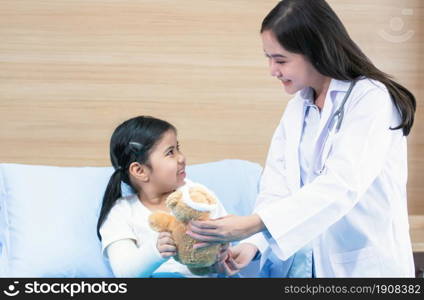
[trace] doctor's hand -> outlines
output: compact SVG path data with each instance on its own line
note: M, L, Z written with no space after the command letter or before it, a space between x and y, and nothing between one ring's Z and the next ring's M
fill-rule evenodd
M221 271L221 273L224 273L228 276L232 276L239 272L250 263L257 253L258 249L255 245L248 243L242 243L232 247L228 251L228 255L225 259L218 262L216 269Z
M205 247L213 243L222 243L240 240L248 237L265 229L265 227L262 221L258 215L254 214L249 216L243 216L229 215L216 219L204 221L192 221L190 222L186 233L195 239L201 242L194 245L194 248L200 248Z

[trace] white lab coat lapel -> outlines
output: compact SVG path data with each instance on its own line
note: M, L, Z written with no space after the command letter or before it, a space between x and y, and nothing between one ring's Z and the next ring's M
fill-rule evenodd
M350 82L332 79L329 86L326 96L323 109L322 109L319 127L316 139L314 154L314 161L312 165L314 176L318 175L322 172L323 164L328 154L331 147L332 142L332 138L335 132L334 129L330 131L329 127L331 122L331 118L337 109L349 86Z
M322 133L323 129L327 127L327 122L329 118L333 112L333 94L332 87L334 80L332 80L328 89L328 91L325 99L324 106L321 112L321 116L319 125L318 129L318 133ZM318 137L321 134L317 134L317 139Z
M343 81L332 79L328 88L325 100L323 109L322 109L320 122L318 130L320 134L316 135L318 140L318 137L325 128L327 128L329 119L338 107L339 104L349 87L350 83L349 81ZM338 93L343 92L345 93Z
M288 177L289 186L292 193L300 189L300 176L299 153L299 144L303 126L305 109L305 101L313 97L310 88L305 88L304 90L300 91L287 114L287 120L285 130L287 138L286 153L286 165L289 176ZM337 103L339 103L348 89L350 82L332 79L329 86L321 116L319 127L317 135L317 140L323 134L327 134L328 120L337 108ZM321 160L321 156L320 154L322 145L319 142L316 147L314 156L317 160ZM324 141L327 142L327 140L324 136Z
M300 188L300 177L299 152L299 146L301 134L303 126L304 116L304 99L300 96L293 104L290 111L287 115L287 122L284 123L288 126L285 129L287 138L286 153L285 152L286 160L286 166L287 170L289 187L292 193L296 191Z

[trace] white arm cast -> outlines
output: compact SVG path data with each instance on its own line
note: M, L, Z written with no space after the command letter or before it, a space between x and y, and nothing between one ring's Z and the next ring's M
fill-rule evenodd
M133 239L123 239L111 243L106 249L113 272L116 277L150 277L158 267L167 260L161 256L155 245L143 244L138 248Z

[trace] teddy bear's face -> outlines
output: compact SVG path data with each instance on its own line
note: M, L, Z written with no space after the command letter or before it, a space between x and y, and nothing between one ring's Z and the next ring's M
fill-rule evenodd
M180 221L186 223L192 220L203 220L208 219L210 214L215 208L217 204L217 200L213 195L203 188L199 186L194 186L190 187L184 186L186 187L181 188L168 196L166 204L172 211L175 217Z

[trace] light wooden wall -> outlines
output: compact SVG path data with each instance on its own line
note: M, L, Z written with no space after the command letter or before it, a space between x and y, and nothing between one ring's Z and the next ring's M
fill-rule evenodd
M120 122L137 115L151 115L168 120L178 128L180 142L190 164L230 158L239 158L264 163L271 136L289 99L278 82L269 75L258 32L261 20L277 1L259 0L207 1L180 0L176 1L152 0L148 1L130 0L0 0L0 162L60 165L93 166L109 165L108 146L111 133ZM379 67L393 75L415 93L419 104L415 127L409 138L409 209L412 214L424 214L424 205L421 196L424 192L423 171L424 116L421 108L423 92L423 18L424 2L420 0L331 0L330 3L346 25L353 38ZM413 29L413 36L400 44L380 35L384 29L392 37L401 36Z

